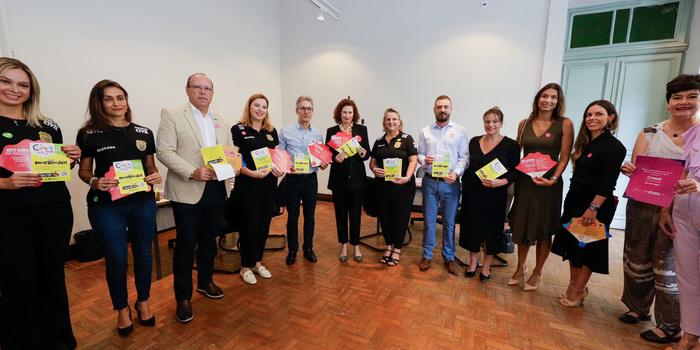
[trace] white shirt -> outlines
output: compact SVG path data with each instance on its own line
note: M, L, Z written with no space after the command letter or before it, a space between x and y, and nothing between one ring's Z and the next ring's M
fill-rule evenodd
M444 127L440 127L435 123L422 129L419 135L418 152L418 161L423 167L426 173L430 174L432 170L432 166L424 163L425 156L435 156L436 154L449 155L450 161L450 172L455 173L461 177L469 163L469 158L468 139L465 128L456 123L450 121Z
M202 147L209 147L217 145L214 123L213 122L213 114L211 110L208 110L206 115L203 115L200 110L190 103L191 108L193 116L197 123L200 130L203 143Z

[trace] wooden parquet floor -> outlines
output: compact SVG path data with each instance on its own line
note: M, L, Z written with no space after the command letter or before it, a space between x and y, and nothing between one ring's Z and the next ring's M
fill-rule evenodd
M285 263L286 251L266 252L264 262L274 276L269 280L259 279L256 286L246 285L238 275L215 274L215 280L225 292L224 299L210 300L196 293L192 300L195 314L194 321L183 325L174 320L175 302L172 290L171 253L165 242L174 235L171 231L160 236L165 278L153 282L150 301L157 318L156 327L145 327L135 323L135 331L125 339L116 333L116 313L112 310L104 275L103 260L85 264L72 261L67 264L66 273L74 330L81 349L656 349L665 348L644 342L637 334L653 325L649 321L632 326L619 322L616 317L626 310L620 300L622 285L622 233L618 232L611 240L610 257L610 276L594 275L590 284L590 294L582 308L564 308L558 304L556 295L568 285L568 267L556 256L550 256L540 288L534 292L524 292L519 288L505 286L513 267L493 268L493 281L482 283L477 278L465 279L461 268L459 277L447 274L438 251L431 270L420 272L417 265L421 255L422 224L413 225L414 241L403 250L401 264L393 268L378 264L379 253L363 248L365 263L339 264L332 204L319 201L316 215L317 221L315 248L319 260L316 264L308 263L299 255L297 263L289 268ZM286 215L273 219L272 232L284 232ZM376 219L364 217L362 233L374 232ZM218 264L235 265L239 263L236 255L227 254ZM130 305L135 301L134 277L129 276ZM515 255L503 255L511 264L515 264ZM534 266L534 249L529 263Z

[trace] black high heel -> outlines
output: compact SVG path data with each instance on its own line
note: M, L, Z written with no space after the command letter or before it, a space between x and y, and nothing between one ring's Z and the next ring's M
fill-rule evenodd
M137 305L139 301L136 301L134 306L135 310L136 310L139 321L140 324L146 326L155 326L156 321L154 313L149 319L144 320L143 318L142 320L141 314Z
M132 322L129 326L122 328L118 327L117 329L120 336L125 337L129 335L133 330L133 320ZM129 306L127 306L129 311L129 319L132 320L131 309Z

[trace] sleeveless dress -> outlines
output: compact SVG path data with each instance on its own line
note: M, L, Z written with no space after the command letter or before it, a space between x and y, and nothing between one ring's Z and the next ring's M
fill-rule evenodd
M563 186L561 178L557 179L556 185L548 187L541 187L535 184L530 176L518 171L515 182L514 204L509 216L510 225L513 232L513 241L517 244L535 245L537 241L548 240L559 231L562 200ZM550 156L553 160L558 162L561 148L561 142L563 134L563 119L554 119L545 133L537 137L534 132L531 121L527 121L523 129L521 140L524 155L535 152L539 152ZM542 176L547 179L552 176L556 169L556 165Z

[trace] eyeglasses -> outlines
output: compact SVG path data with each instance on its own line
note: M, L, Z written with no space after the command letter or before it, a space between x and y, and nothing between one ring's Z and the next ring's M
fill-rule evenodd
M197 90L208 92L212 92L213 90L213 88L208 86L202 85L188 85L188 88L191 88Z
M313 107L298 107L299 110L303 112L308 112L313 111Z

